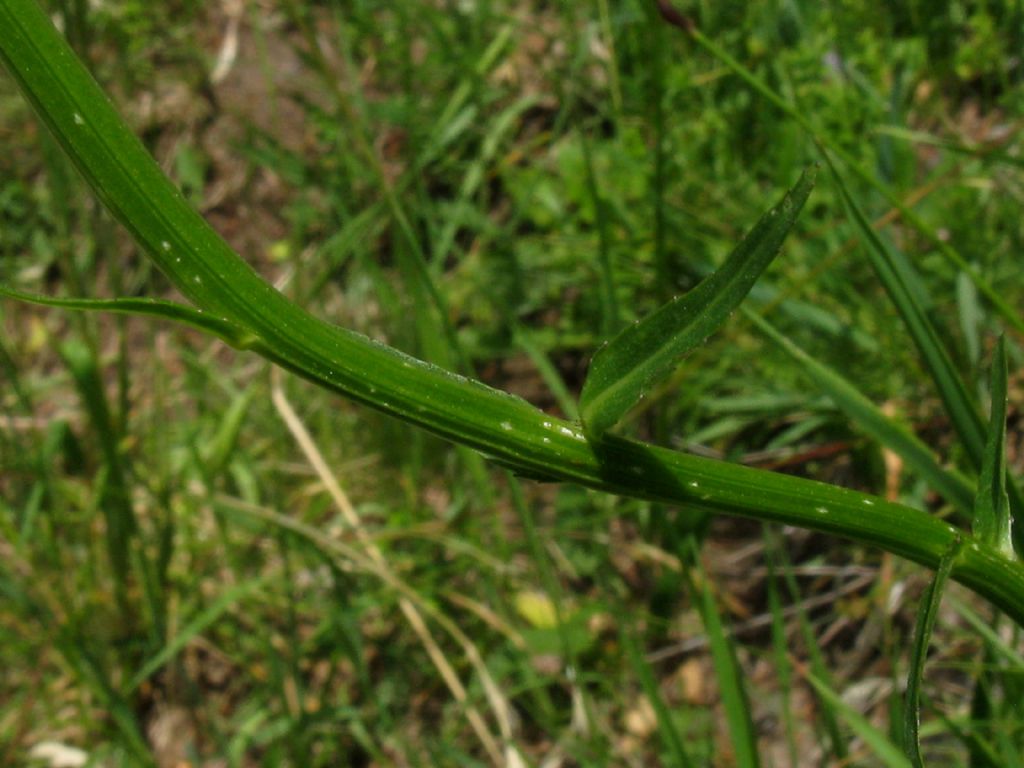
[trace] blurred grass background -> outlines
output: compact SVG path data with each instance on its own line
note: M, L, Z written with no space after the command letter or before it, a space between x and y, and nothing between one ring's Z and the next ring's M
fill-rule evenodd
M190 331L136 319L65 314L4 301L0 314L0 764L48 764L42 745L76 747L99 765L753 765L738 740L746 728L765 765L890 764L842 706L815 693L812 676L895 742L915 606L928 575L902 561L814 535L511 478L473 454L353 406ZM617 329L692 287L816 155L806 133L642 2L375 2L66 0L48 3L55 19L161 163L216 228L267 278L318 314L571 417L590 354ZM681 4L700 26L887 186L1016 308L1024 306L1022 127L1024 13L1020 2L727 2ZM882 447L867 439L739 314L647 401L627 430L658 443L871 491L941 514L951 511ZM836 190L824 175L782 254L749 304L924 438L945 463L964 458L907 335L874 276ZM73 296L170 295L170 287L103 212L5 77L0 83L0 282L16 288ZM930 664L924 734L934 764L1021 765L1021 642L968 593L951 588ZM901 248L922 278L912 286L949 343L961 370L984 400L988 354L1000 325L970 281L872 189L850 180L885 240ZM1009 463L1021 471L1022 378L1011 375ZM1009 337L1010 371L1021 369L1020 338Z

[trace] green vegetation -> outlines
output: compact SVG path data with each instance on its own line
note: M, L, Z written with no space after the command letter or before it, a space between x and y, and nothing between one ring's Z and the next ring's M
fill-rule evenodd
M1024 623L1019 436L1022 280L1021 62L1024 16L1020 3L912 3L899 12L864 3L655 4L345 3L55 3L47 10L132 125L124 125L32 0L0 0L3 158L0 288L0 359L5 385L0 394L0 762L45 764L52 749L81 748L96 765L548 765L1021 764L1021 627ZM819 161L816 189L800 172Z

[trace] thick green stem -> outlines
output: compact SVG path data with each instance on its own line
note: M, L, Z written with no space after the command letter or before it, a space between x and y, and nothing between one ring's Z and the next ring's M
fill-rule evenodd
M173 282L195 305L252 335L251 348L297 374L362 403L473 448L524 475L540 479L575 482L604 491L814 529L874 545L935 569L958 535L958 529L920 511L833 486L699 458L615 437L588 443L577 424L551 418L520 399L407 356L360 335L317 319L279 293L233 252L169 182L34 0L0 0L0 56L27 96L99 197ZM961 533L966 542L952 575L1024 624L1024 568Z

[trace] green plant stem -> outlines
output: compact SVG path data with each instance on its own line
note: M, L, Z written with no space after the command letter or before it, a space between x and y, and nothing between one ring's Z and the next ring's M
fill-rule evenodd
M428 358L443 364L451 364L461 370L468 371L470 365L463 354L449 316L447 302L438 290L429 270L427 256L393 184L389 179L383 162L368 138L369 130L360 110L334 77L309 16L295 2L288 2L289 16L298 26L304 37L309 55L321 80L330 93L336 106L350 128L348 135L356 151L368 165L384 196L387 207L408 248L408 253L399 248L396 252L411 291L423 294L422 305L432 304L436 315L423 314L420 318L420 328ZM353 90L358 92L358 88L353 84Z
M272 361L321 386L477 450L527 476L574 482L601 490L712 511L805 527L874 545L935 569L961 531L920 511L840 488L679 453L615 437L589 443L575 424L551 418L520 399L410 357L360 335L319 320L285 298L239 258L169 182L34 0L0 0L0 56L24 93L103 202L172 281L198 307L254 335L260 343L252 345ZM1024 568L968 536L951 575L998 606L1024 625Z

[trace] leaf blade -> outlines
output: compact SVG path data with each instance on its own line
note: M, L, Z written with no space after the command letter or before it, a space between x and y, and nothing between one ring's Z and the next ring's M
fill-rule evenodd
M1012 555L1013 549L1010 537L1010 519L1005 452L1008 373L1004 339L1000 336L994 353L991 375L991 414L975 502L973 527L975 535L985 544L993 547L1008 555Z
M874 229L828 154L823 154L852 223L862 236L865 247L864 251L872 267L901 317L905 326L920 354L942 400L945 408L975 467L980 465L984 440L982 423L976 407L941 338L941 334L929 318L912 286L917 275L895 247L883 242Z
M956 539L950 549L940 562L934 577L920 603L911 655L904 709L903 740L904 754L915 768L925 768L920 746L920 693L931 636L936 622L942 594L956 558L963 546L962 539Z
M814 183L814 168L804 172L796 184L777 205L768 211L740 243L721 267L688 293L669 302L643 320L628 327L595 354L581 394L580 409L585 432L592 439L598 439L613 426L641 399L647 390L671 371L681 357L698 345L720 325L743 299L761 274L773 260L809 195Z
M258 339L231 322L185 305L161 299L137 298L100 299L53 297L18 290L0 285L0 296L19 301L55 308L92 312L105 312L157 318L188 326L219 338L237 349L254 349L260 346Z
M892 768L911 768L911 763L897 746L881 731L869 722L867 718L847 703L835 692L811 673L807 671L804 676L827 705L836 711L846 722L849 727L864 743L881 763Z
M954 427L975 469L981 471L985 460L986 440L985 427L975 400L971 396L936 328L921 305L909 283L917 278L912 266L896 248L883 243L870 224L827 152L821 151L854 225L862 232L865 243L865 252L873 268L898 311L919 352ZM1014 477L1003 472L1011 515L1018 526L1012 531L1015 547L1024 552L1024 495Z
M852 383L827 366L819 362L779 331L765 319L753 312L747 312L747 316L767 337L801 366L804 372L821 391L825 393L848 418L873 439L896 453L936 490L965 514L970 514L973 508L974 500L970 483L960 475L941 466L930 449L908 429L884 413L861 393Z
M733 746L735 763L742 768L758 768L760 761L757 748L756 727L752 718L752 709L743 679L743 671L738 660L735 644L724 623L709 582L701 570L701 583L697 585L691 583L691 588L700 595L694 594L694 600L699 603L699 612L707 635L720 696ZM697 558L696 545L691 541L691 557Z

